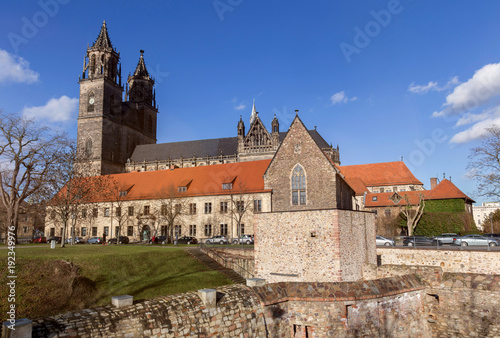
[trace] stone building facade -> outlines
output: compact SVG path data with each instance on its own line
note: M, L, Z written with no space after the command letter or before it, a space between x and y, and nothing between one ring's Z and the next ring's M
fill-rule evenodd
M279 122L275 115L271 123L271 133L267 130L254 105L248 132L241 117L237 125L237 136L215 139L157 144L157 111L154 81L147 70L142 49L136 70L126 80L125 88L122 83L120 55L112 45L105 21L96 40L87 50L84 59L82 74L79 79L80 91L77 145L79 154L85 161L90 161L94 166L92 174L102 175L138 171L162 170L175 166L180 168L198 166L271 159L286 134L279 129ZM328 144L316 130L309 130L310 134L333 161L340 164L339 149Z
M105 21L96 41L87 49L82 74L79 80L80 88L78 127L77 144L79 155L83 159L92 163L96 173L101 175L124 172L124 164L131 155L136 145L156 143L156 124L158 111L156 107L154 88L154 81L148 72L145 64L142 50L136 70L127 80L125 98L123 99L124 88L122 82L121 72L120 55L111 44Z
M218 235L223 235L229 238L236 238L243 234L253 234L253 214L271 211L271 190L265 189L262 177L270 160L222 164L217 165L154 171L125 173L100 177L99 184L106 186L102 194L96 194L92 202L79 204L75 217L75 235L86 239L106 234L107 238L116 237L118 233L129 237L130 241L148 241L154 236L167 236L171 239L185 235L203 239ZM61 235L63 228L57 214L49 209L46 218L46 235ZM66 237L72 233L72 229L67 229Z
M273 190L272 202L274 211L322 209L327 208L352 209L354 198L354 191L345 181L333 160L323 152L321 148L311 136L307 129L297 115L291 125L286 136L272 160L264 176L265 187Z

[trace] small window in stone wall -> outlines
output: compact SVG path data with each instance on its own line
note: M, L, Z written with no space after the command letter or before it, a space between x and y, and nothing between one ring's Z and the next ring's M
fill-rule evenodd
M391 214L391 210L389 209L385 209L385 214L386 216L390 216Z

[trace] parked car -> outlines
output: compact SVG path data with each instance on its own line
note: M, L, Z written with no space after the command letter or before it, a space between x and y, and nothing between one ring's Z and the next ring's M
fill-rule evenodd
M254 242L253 236L249 235L241 235L240 237L233 240L233 244L253 244Z
M89 244L102 244L103 241L101 237L94 237L90 238L87 242Z
M395 246L395 241L391 239L389 239L379 235L377 235L376 238L376 245L379 246Z
M156 237L155 238L154 243L156 244L160 243L161 244L166 244L167 240L167 236L161 235ZM152 243L152 240L151 241Z
M435 239L442 242L443 245L446 244L452 245L454 242L454 238L456 238L460 236L454 233L445 233L438 236L435 236L434 239Z
M221 235L216 235L218 236L214 236L211 238L206 239L205 244L228 244L228 241L226 237Z
M47 243L47 241L46 237L40 236L36 236L38 237L34 237L31 241L31 243Z
M184 236L180 238L177 241L178 244L197 244L198 242L196 238L191 236Z
M405 246L433 246L442 245L442 242L438 240L424 236L420 236L416 235L417 236L410 236L404 237L403 244Z
M488 238L480 235L472 234L470 235L466 235L455 239L454 242L455 245L464 246L482 246L500 246L500 240L498 239L492 238Z
M129 242L129 238L126 236L120 236L119 239L120 239L119 242L121 244L128 244ZM117 239L116 237L108 240L108 244L117 244Z
M483 234L483 236L489 238L500 239L500 234L492 233L486 233L488 234Z
M54 240L56 241L56 244L60 244L62 239L61 237L57 236L54 236L50 237L47 241L47 243L51 243L53 239Z
M85 243L84 239L81 237L75 237L74 240L74 244L80 244ZM65 241L66 244L71 244L72 238L70 237L69 239L68 237Z

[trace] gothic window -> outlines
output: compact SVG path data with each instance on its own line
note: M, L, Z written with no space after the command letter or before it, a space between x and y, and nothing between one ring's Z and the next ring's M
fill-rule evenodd
M292 187L292 205L306 205L306 178L305 173L302 167L298 163L292 171L291 185Z
M85 153L87 157L91 157L92 155L92 140L90 138L86 141L85 146Z
M100 74L104 74L104 63L105 65L104 55L101 55L101 61L100 70Z
M90 112L94 112L95 96L95 95L91 90L88 94L88 102L87 111Z
M91 58L90 64L89 75L93 75L95 74L96 64L95 55L92 55Z

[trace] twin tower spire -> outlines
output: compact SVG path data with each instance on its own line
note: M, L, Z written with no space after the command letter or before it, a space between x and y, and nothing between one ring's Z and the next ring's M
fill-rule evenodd
M116 85L123 88L122 81L120 55L113 46L107 30L106 21L103 21L102 27L96 40L91 46L88 46L86 56L84 57L83 70L80 80L103 78L114 83ZM125 102L129 99L142 101L149 102L152 106L156 106L155 95L153 91L154 80L149 74L144 59L144 50L140 50L140 55L139 60L133 75L128 75ZM137 87L135 91L133 87Z

